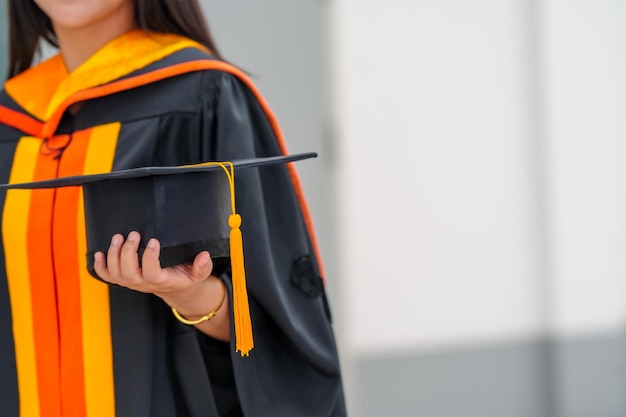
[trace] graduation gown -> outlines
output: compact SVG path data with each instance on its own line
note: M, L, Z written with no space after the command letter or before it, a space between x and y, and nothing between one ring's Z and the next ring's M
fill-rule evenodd
M0 253L0 401L3 417L117 416L121 417L298 416L339 417L345 414L341 377L319 259L308 213L293 165L278 165L239 172L236 179L237 209L241 216L247 280L255 347L246 358L235 352L233 333L230 344L214 340L177 321L166 304L156 296L105 284L87 274L85 228L80 187L33 190L12 190L0 193L1 232ZM150 166L167 166L286 154L285 147L276 120L252 83L241 71L212 57L203 47L185 38L133 31L110 42L69 75L58 55L7 81L0 95L0 183L14 183ZM222 277L232 295L228 272Z

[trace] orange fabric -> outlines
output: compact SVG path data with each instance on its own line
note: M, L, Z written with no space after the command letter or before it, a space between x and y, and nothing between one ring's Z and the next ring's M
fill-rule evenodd
M0 123L4 124L17 129L29 135L36 136L41 136L44 124L41 122L23 113L18 112L2 106L0 106Z
M108 286L92 278L86 271L86 249L82 191L81 187L64 187L56 189L11 190L7 192L3 215L2 236L7 258L7 276L11 300L19 388L21 417L109 417L115 414L112 347L110 325ZM31 137L21 138L15 153L10 182L27 182L66 176L107 172L111 169L120 128L120 123L112 123L67 135L58 135L47 141Z
M6 266L7 282L11 300L11 314L15 349L20 409L20 417L40 416L41 407L39 393L39 377L37 367L37 355L34 331L34 312L31 285L29 266L27 233L29 226L29 212L31 205L33 190L8 190L6 196L3 213L2 235ZM35 175L37 158L41 143L40 138L24 137L19 142L14 155L14 161L8 182L16 183L33 181Z
M148 33L138 29L124 34L110 41L72 72L68 73L61 55L57 55L42 63L6 81L5 88L7 94L28 112L41 120L47 120L63 101L78 92L109 83L148 65L179 50L192 47L208 52L203 46L192 40L175 34Z
M93 278L87 271L86 256L87 251L85 219L83 209L83 193L81 187L78 204L80 208L76 224L77 253L81 298L82 323L85 393L87 408L87 417L111 417L115 415L115 400L113 366L113 350L111 336L111 328L109 290L109 285ZM119 122L94 127L91 131L88 147L85 154L83 171L84 175L97 174L111 171L113 164L117 142L121 126Z
M52 223L52 244L55 249L54 263L56 276L59 321L60 325L60 351L61 387L63 417L81 417L86 415L83 356L82 341L83 343L80 286L80 273L77 267L78 244L77 239L77 216L82 215L82 208L79 208L80 187L64 187L57 188ZM58 177L83 174L84 158L89 142L91 129L73 133L70 146L66 148L60 161Z
M59 374L59 355L57 309L53 265L53 256L50 239L52 221L51 216L54 200L55 191L51 189L41 189L32 191L32 198L29 210L29 217L27 235L29 275L33 310L33 325L36 353L36 364L38 376L39 398L41 410L51 417L61 417ZM33 180L41 180L56 177L58 161L50 156L40 152L37 156L37 162Z
M47 105L54 95L56 90L59 85L67 75L67 71L62 58L59 54L37 65L6 81L4 87L7 94L29 113L41 120L45 120L45 114L47 109Z

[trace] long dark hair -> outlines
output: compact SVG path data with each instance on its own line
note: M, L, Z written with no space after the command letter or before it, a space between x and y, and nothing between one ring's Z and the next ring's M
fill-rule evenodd
M134 8L135 22L138 28L150 32L178 34L190 38L207 47L216 57L220 58L219 52L211 35L206 21L197 0L133 0ZM8 72L9 78L24 71L30 67L37 51L41 37L54 46L58 46L51 22L45 13L37 6L33 0L8 0L9 44L9 65Z

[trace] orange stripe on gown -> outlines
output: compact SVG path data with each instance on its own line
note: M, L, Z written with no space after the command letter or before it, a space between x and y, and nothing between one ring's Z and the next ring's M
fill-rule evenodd
M51 240L52 211L54 203L55 189L39 189L33 190L29 214L27 237L28 262L33 310L33 325L36 353L36 361L38 376L38 384L41 413L47 417L61 417L60 390L59 347L58 331L59 327L57 312L56 287L53 266ZM42 180L56 177L59 160L55 157L58 153L47 148L46 144L42 144L41 150L37 155L37 161L33 180ZM51 139L48 145L54 147L65 144L69 140L69 136L59 136Z
M57 190L53 226L54 255L59 299L59 313L61 324L61 376L63 417L107 417L115 415L115 407L109 295L109 287L88 274L86 264L86 237L83 207L83 193L81 187L64 187ZM120 127L118 122L74 133L71 145L64 152L59 172L60 177L75 175L101 173L111 171Z
M109 286L92 277L87 271L86 255L87 251L85 225L83 210L83 194L81 189L79 200L80 213L77 217L77 232L79 269L81 288L81 303L83 322L83 348L87 413L88 417L110 417L115 415L115 403L113 375L113 358L111 332L109 293ZM111 171L121 124L119 123L106 124L93 129L85 157L83 174L97 174Z
M37 356L34 329L34 301L31 296L31 282L28 278L30 274L29 268L27 232L29 228L29 210L33 196L33 190L8 190L6 196L2 221L2 235L6 266L7 280L11 302L11 309L15 349L20 409L20 417L39 416L43 405L39 397L39 381ZM19 142L14 155L14 160L9 179L10 183L28 182L34 180L37 160L42 139L31 137L24 137Z
M60 377L62 401L62 417L82 417L86 415L83 356L83 341L80 287L77 257L78 250L76 217L79 213L78 201L81 188L74 186L57 188L52 223L52 239L54 251L54 266L56 270L60 341ZM78 175L83 172L84 158L89 141L90 129L72 134L71 144L63 152L58 174L59 177Z
M2 237L7 260L6 264L14 331L21 417L110 417L115 415L115 407L109 297L108 286L89 276L86 267L86 246L82 191L81 187L65 187L60 189L12 190L7 192L3 215ZM66 135L54 137L44 147L40 138L22 138L16 150L10 182L27 182L63 176L107 172L111 169L120 128L118 122L74 133L71 139ZM61 147L69 143L61 158L48 148Z

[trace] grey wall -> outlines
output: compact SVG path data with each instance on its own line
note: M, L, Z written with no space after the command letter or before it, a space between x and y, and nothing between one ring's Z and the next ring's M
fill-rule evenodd
M0 27L3 28L0 32L0 81L4 81L6 79L7 67L8 63L7 62L8 44L7 46L8 28L6 12L6 0L0 0Z
M358 374L357 404L361 417L594 417L622 417L626 415L626 379L623 374L626 363L626 338L623 334L604 334L559 340L532 340L513 344L440 350L430 353L412 353L363 357L357 364Z

